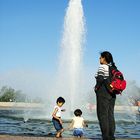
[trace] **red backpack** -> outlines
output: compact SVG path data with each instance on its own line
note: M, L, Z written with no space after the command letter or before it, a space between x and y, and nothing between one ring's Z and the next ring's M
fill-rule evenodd
M121 73L118 69L112 68L114 67L109 66L109 77L105 80L106 82L106 86L108 90L112 93L119 94L123 93L122 92L126 87L126 79L125 81L122 73L122 71Z

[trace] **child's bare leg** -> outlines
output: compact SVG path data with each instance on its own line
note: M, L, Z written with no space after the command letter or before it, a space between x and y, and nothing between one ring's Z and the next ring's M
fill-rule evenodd
M62 132L63 134L64 129L61 129L60 132L60 137L62 137Z
M61 129L61 130L57 132L56 136L57 138L61 137L61 135L64 130L65 129Z

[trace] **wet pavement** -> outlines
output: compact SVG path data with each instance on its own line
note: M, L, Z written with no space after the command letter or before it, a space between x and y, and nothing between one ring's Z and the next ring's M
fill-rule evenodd
M48 137L41 137L27 136L19 136L5 135L0 135L0 140L75 140L79 139L84 140L102 140L100 139L92 138L94 139L90 138L92 139L88 138L89 139L82 137L84 138L77 138L73 137L69 138L62 137L62 138ZM115 139L118 140L140 140L140 138L136 139L131 138L127 139Z

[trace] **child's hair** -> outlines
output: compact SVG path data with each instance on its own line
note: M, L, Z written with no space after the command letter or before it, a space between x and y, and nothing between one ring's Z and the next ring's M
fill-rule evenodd
M59 97L59 99L58 97L56 103L59 103L57 102L62 103L64 104L65 103L65 99L63 97Z
M82 115L82 111L80 109L76 109L74 112L75 116L81 116Z

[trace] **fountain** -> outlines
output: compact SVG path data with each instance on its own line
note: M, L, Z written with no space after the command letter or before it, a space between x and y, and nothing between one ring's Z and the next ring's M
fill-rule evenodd
M85 27L83 11L82 7L81 0L71 0L67 9L64 22L64 29L61 46L60 58L59 71L58 73L59 77L58 82L62 83L62 85L60 85L60 92L57 94L63 93L63 95L66 99L70 105L70 110L73 110L76 105L78 107L81 101L79 101L79 97L81 97L82 100L82 95L83 89L80 87L83 87L82 83L83 79L82 74L83 67L82 62L84 37L85 33Z
M64 20L64 26L61 44L60 53L59 59L58 70L55 81L53 84L55 88L55 90L51 91L53 93L53 97L51 97L52 101L53 101L52 104L54 104L56 99L60 96L64 97L66 101L65 105L67 112L65 118L66 118L70 115L72 111L77 108L81 108L81 105L85 105L85 98L87 93L85 92L83 64L83 50L85 38L85 20L81 0L70 0L69 3Z

